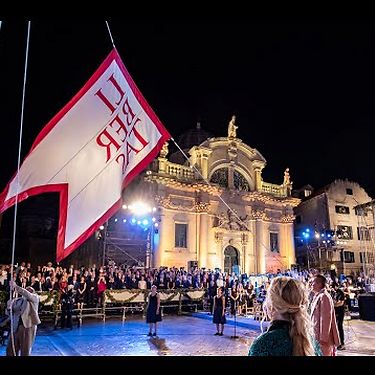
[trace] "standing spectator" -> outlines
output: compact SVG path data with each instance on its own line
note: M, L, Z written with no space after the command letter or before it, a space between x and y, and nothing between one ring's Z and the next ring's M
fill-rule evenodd
M225 303L224 288L220 286L217 290L217 294L214 298L213 301L213 323L216 324L217 330L218 331L214 334L216 335L223 336L224 324L226 324L225 309ZM220 331L220 327L221 325L221 329Z
M311 304L311 316L315 335L315 339L319 342L322 352L324 356L331 356L335 355L335 347L340 345L339 335L336 320L333 302L332 298L326 289L326 279L323 275L317 274L313 280L312 287L315 294Z
M154 284L151 288L151 293L149 293L147 310L146 321L150 325L150 329L148 335L149 336L157 336L157 322L158 322L162 321L160 309L160 297L158 293L157 292L157 288ZM152 333L152 327L154 324L154 333Z
M147 284L143 275L142 274L141 279L138 283L138 289L145 290L147 289Z
M97 286L97 290L98 302L100 306L102 306L104 302L104 293L107 288L106 284L106 280L104 276L104 274L101 274L98 281Z
M66 327L72 329L72 316L74 291L74 287L73 285L69 285L62 291L61 298L61 328L65 328L66 324Z
M231 313L232 316L236 315L237 304L238 302L239 296L237 288L237 283L235 282L232 287L230 295L230 299Z
M249 356L308 356L321 355L318 345L314 340L314 334L310 318L307 312L307 292L302 282L288 277L276 277L272 281L264 303L264 309L271 322L267 331L259 336L250 347Z
M92 275L88 277L86 281L87 285L87 303L89 306L93 306L96 302L96 296L97 284L96 282L94 272Z
M210 306L210 313L213 314L213 302L215 297L217 293L217 287L215 282L212 278L211 281L209 283L208 294Z
M34 276L32 276L31 279L30 286L36 291L41 291L42 289L41 282Z
M82 275L81 280L78 286L76 297L77 303L77 307L78 309L82 309L84 304L84 302L86 299L86 292L87 286L84 275L83 277Z
M216 281L217 287L220 288L224 286L224 283L223 278L221 274L219 274L218 279Z
M11 334L6 351L8 356L18 356L19 354L22 356L29 356L34 342L37 328L37 325L41 323L38 314L39 297L30 286L25 289L16 285L14 281L10 281L10 287L15 289L14 290L22 296L14 300L11 308L10 301L8 303L8 309L12 308L13 316L13 329L15 353L13 351L13 346L12 336Z
M339 333L340 339L340 345L336 348L339 350L343 350L345 349L344 338L344 330L343 326L345 311L345 297L344 292L340 289L338 284L334 282L332 286L333 290L333 296L332 296L334 303L334 307L336 318L337 325Z

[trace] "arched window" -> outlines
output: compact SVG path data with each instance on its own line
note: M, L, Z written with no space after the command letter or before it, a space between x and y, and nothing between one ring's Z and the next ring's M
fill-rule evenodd
M221 187L228 188L229 184L228 183L228 168L220 168L214 172L211 178L210 182L218 184ZM233 184L235 189L241 191L250 191L250 186L248 182L244 176L239 172L235 169L233 176Z
M236 190L245 191L250 191L250 187L248 182L243 175L239 172L235 170L234 173L234 186Z
M214 172L210 180L210 182L215 183L222 187L227 188L228 188L228 169L226 168L220 168Z

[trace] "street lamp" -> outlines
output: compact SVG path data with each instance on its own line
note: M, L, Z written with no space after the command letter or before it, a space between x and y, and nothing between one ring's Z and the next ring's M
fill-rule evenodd
M310 229L308 228L303 231L302 233L303 241L306 241L307 257L307 263L308 269L310 269L310 265L309 252L310 251L309 247Z

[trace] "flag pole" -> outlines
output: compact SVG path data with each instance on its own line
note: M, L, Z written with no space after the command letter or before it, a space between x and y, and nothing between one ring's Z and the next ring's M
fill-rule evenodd
M114 42L111 31L109 25L108 21L105 21L109 34L113 48L116 48Z
M28 21L28 27L26 47L26 51L24 72L23 89L22 98L21 113L20 124L19 145L18 150L17 173L15 203L14 215L13 226L12 249L10 276L11 276L10 295L9 299L10 303L10 314L11 332L11 336L13 355L16 356L15 346L14 339L14 327L12 306L13 304L13 293L14 287L13 282L15 282L13 278L15 255L16 227L17 223L18 202L19 192L19 180L20 164L22 144L23 129L24 111L25 98L26 86L27 73L28 61L29 47L30 35L31 21Z

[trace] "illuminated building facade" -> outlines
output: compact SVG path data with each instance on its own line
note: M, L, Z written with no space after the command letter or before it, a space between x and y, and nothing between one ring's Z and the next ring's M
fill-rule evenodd
M210 137L197 123L197 128L183 135L178 143L188 156L190 164L179 150L169 156L168 144L165 144L157 159L146 173L145 181L151 184L151 189L161 220L153 241L151 263L154 267L165 266L187 267L192 264L211 269L218 268L227 272L250 273L263 273L286 269L295 263L295 255L293 229L293 208L299 204L300 199L291 197L292 184L287 168L284 173L283 182L279 185L266 182L262 179L262 171L266 164L264 157L256 150L237 138L235 119L234 115L229 124L227 137Z

